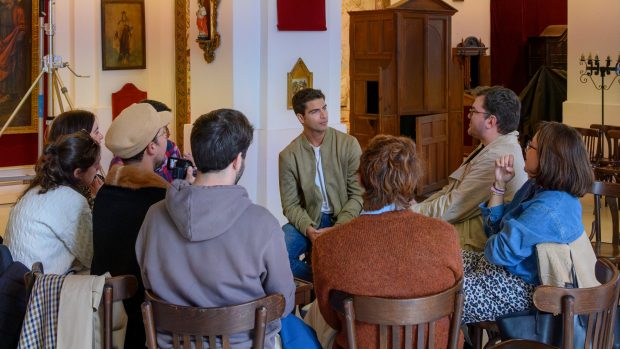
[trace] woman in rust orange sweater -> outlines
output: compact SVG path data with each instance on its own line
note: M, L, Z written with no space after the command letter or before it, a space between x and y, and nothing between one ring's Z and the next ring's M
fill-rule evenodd
M314 284L321 313L330 326L339 331L333 348L347 348L346 335L344 328L344 318L336 313L329 305L330 290L339 290L350 294L397 298L410 298L434 294L452 287L464 274L457 233L449 223L415 213L408 209L413 201L416 183L420 173L420 167L413 141L409 138L380 135L372 139L361 157L359 171L361 183L365 189L364 200L364 210L359 217L347 223L333 228L315 241L312 254L313 262ZM359 323L356 327L358 347L363 348L379 348L377 326ZM435 348L446 348L449 323L447 318L437 323Z

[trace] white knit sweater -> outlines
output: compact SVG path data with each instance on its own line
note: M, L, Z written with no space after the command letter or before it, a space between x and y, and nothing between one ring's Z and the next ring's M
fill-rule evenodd
M19 261L29 267L35 262L39 261L43 263L44 273L63 274L70 270L73 263L77 262L79 269L90 268L93 250L92 235L92 213L87 201L80 193L67 186L62 186L42 194L37 194L41 187L36 187L28 191L11 210L6 231L5 240L15 261Z

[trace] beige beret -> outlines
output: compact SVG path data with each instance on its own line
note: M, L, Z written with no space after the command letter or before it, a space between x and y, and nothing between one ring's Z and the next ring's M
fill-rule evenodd
M114 155L125 159L133 157L145 149L157 134L160 129L169 124L172 120L172 114L168 111L157 112L150 104L144 103L135 103L123 110L112 123L105 137L105 145Z

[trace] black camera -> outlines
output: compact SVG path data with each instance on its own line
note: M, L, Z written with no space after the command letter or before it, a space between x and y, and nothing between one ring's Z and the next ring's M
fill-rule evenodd
M193 166L192 161L180 158L171 157L168 158L167 167L173 179L184 179L186 176L187 167L188 168Z

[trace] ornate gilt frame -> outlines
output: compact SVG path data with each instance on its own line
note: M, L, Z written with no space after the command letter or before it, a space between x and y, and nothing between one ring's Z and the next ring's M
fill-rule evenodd
M215 58L215 50L219 47L220 43L220 35L217 30L217 15L219 4L221 0L198 0L199 4L200 4L206 8L208 8L209 22L210 23L209 30L209 39L203 39L197 38L196 41L204 52L204 57L207 63L213 62Z
M31 13L31 60L31 81L27 82L28 86L39 75L40 71L39 42L39 0L32 0ZM6 130L6 134L13 134L36 133L38 130L38 84L31 93L30 114L30 126L17 126L13 127L9 126ZM4 126L1 123L0 126Z
M289 73L287 73L287 109L293 109L292 102L292 98L295 93L299 90L303 88L313 88L313 73L309 71L309 70L303 61L302 58L298 58L297 62Z
M177 144L182 151L190 151L187 149L183 149L184 139L184 125L190 121L191 110L190 107L190 73L188 37L189 29L189 0L175 0L175 118L174 122L176 131L177 140Z

